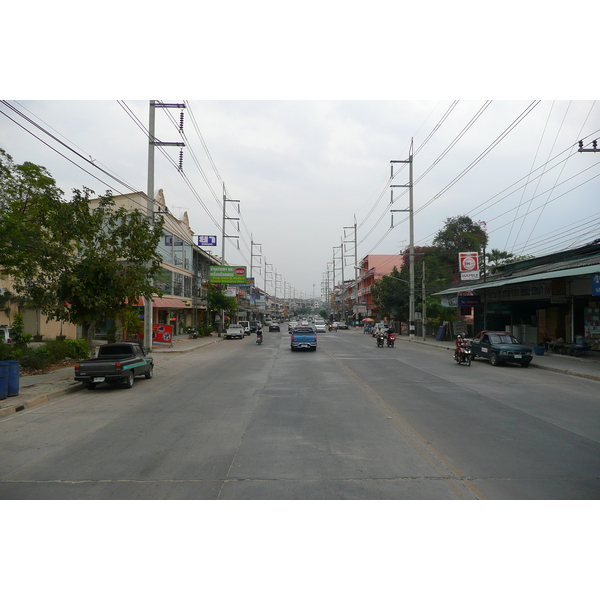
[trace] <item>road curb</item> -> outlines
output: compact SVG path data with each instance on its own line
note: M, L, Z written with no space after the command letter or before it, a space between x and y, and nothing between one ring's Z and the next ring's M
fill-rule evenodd
M57 390L28 399L21 402L18 400L18 396L15 396L13 400L14 403L7 407L0 408L0 419L21 411L32 408L49 401L60 396L85 389L85 385L75 382L77 383L71 383L68 387Z

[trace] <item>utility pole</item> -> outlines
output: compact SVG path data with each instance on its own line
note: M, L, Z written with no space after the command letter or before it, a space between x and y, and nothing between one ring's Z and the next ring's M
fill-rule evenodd
M148 157L147 199L147 215L154 223L154 171L155 167L154 162L154 150L155 146L176 146L183 147L186 145L181 142L161 142L156 139L155 134L155 117L156 107L163 108L185 108L185 103L166 104L151 100L149 104L149 121L148 136L149 140ZM148 353L152 351L153 315L152 298L146 298L144 304L144 351ZM179 168L182 169L182 155L180 154ZM183 112L182 114L180 131L183 127Z
M357 318L358 312L358 272L356 268L358 264L357 255L357 230L356 215L354 215L354 225L350 227L344 227L344 229L354 229L354 263L353 261L355 278L354 290L353 313L355 323Z
M426 298L425 265L425 259L423 256L423 261L422 268L423 266L422 279L422 337L423 341L426 341L426 324L427 320L426 303Z
M227 198L226 191L225 182L223 182L223 206L222 229L222 262L224 266L226 264L225 257L225 244L226 238L237 238L240 236L230 236L226 235L225 230L226 220L235 220L239 221L239 218L226 217L226 202L239 202L239 200L233 200ZM222 337L222 333L224 328L224 308L221 311L221 317L219 330L218 337Z
M409 212L410 232L409 263L409 339L412 340L415 336L415 284L414 261L414 232L413 209L413 141L411 137L410 151L408 160L392 160L390 163L409 163L409 183L405 185L391 185L390 187L409 187L409 209L402 211L390 211L393 212ZM393 164L391 165L391 179L393 179Z

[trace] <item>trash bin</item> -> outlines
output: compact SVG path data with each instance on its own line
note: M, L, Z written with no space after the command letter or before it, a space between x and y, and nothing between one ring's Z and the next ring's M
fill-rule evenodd
M544 355L545 351L545 345L542 343L535 346L533 348L534 354L538 356L540 356Z
M5 361L8 365L8 396L19 396L20 367L19 361L13 360Z
M8 363L4 361L0 363L0 400L6 399L8 395Z

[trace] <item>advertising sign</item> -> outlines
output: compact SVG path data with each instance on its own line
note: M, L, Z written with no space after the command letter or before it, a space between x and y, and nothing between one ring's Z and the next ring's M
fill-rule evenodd
M479 269L478 256L478 252L459 252L459 268L461 275L461 280L475 280L480 278Z
M246 284L247 272L247 268L242 266L210 266L209 279L211 283L240 284Z
M237 289L236 287L228 286L226 290L224 292L224 296L227 297L231 297L235 298L237 295Z
M592 295L595 296L600 296L600 274L597 273L592 275Z
M157 324L153 324L152 327L153 330L152 335L152 343L167 343L171 345L173 336L172 332L174 327L170 325Z
M200 246L216 246L217 244L217 236L205 235L198 235L197 238L197 245Z

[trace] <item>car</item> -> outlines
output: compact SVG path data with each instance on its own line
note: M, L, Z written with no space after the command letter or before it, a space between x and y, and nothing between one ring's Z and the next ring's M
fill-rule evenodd
M258 322L256 321L251 321L250 324L250 332L252 333L256 333L257 329L262 325Z
M278 323L272 322L269 326L269 332L271 332L275 331L280 332L280 327Z
M343 329L348 330L348 324L345 322L339 322L338 325L338 329Z
M290 321L288 325L288 332L291 333L294 328L300 325L299 324L297 321Z
M12 334L12 330L10 327L6 326L0 326L0 341L9 345L12 345L12 340L11 338Z
M241 325L244 330L245 335L247 335L249 336L251 332L250 323L249 321L238 321L238 324Z
M237 324L232 324L225 330L225 339L229 339L236 338L243 339L245 335L244 329L241 325Z
M478 357L487 358L492 366L498 366L504 363L515 363L527 368L533 359L533 353L532 348L521 344L513 335L505 331L490 331L484 330L479 333L473 338L469 340L472 350L472 359Z
M323 333L327 331L327 327L324 321L316 321L314 325L314 327L317 333Z

